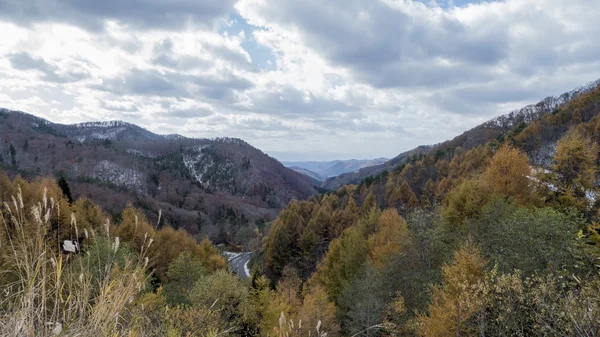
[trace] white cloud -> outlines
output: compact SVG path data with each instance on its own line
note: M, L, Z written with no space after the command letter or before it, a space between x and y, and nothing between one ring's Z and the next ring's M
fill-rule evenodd
M600 78L600 45L594 42L600 31L596 14L600 9L600 3L581 0L510 0L447 8L408 0L330 0L294 0L184 1L120 2L111 8L90 0L79 1L61 0L19 2L0 0L0 106L27 111L62 123L102 119L123 119L162 133L179 133L196 137L237 136L266 151L300 153L336 157L389 157L418 145L442 141L503 112ZM249 47L250 42L271 52L269 59ZM241 19L227 19L236 10ZM260 63L273 65L261 70Z

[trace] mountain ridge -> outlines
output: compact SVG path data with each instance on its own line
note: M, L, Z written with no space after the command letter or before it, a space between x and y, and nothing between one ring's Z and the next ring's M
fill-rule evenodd
M354 172L362 168L368 167L380 164L389 160L387 158L379 157L381 158L369 159L356 159L342 160L320 161L283 161L282 163L287 167L296 167L300 169L308 171L307 173L311 172L318 175L320 181L324 181L329 178L337 176L344 173Z
M276 217L280 209L293 199L304 200L318 191L313 180L283 166L280 162L242 140L235 138L189 138L178 135L158 135L134 124L119 121L60 124L23 112L2 108L0 112L0 133L3 139L0 145L0 163L11 176L35 177L42 175L65 176L75 196L92 198L111 214L116 215L129 202L144 210L151 220L162 209L164 218L171 226L184 228L194 235L207 235L216 242L233 242L238 230L257 221L270 221Z
M357 172L347 173L326 179L321 186L329 190L336 190L344 185L351 184L357 184L368 178L372 178L378 175L398 169L412 157L421 155L432 150L436 151L459 144L465 150L492 140L507 131L520 124L526 126L540 118L544 115L549 114L573 100L600 87L600 79L566 92L558 96L549 96L534 104L530 104L493 118L449 140L433 145L423 145L402 153L385 163L361 169ZM534 164L543 166L548 164L551 158L553 144L549 144L531 156Z

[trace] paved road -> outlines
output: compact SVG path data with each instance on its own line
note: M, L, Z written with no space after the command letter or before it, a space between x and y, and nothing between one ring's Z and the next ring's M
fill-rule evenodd
M234 253L226 252L224 255L227 257L230 263L230 269L243 278L250 278L250 273L248 267L248 262L250 261L252 254L251 252L245 253Z

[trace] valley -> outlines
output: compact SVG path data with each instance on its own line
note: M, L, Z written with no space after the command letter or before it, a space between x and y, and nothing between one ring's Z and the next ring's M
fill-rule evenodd
M134 0L0 0L0 337L600 337L600 47L595 38L600 35L600 1L578 0L301 0Z

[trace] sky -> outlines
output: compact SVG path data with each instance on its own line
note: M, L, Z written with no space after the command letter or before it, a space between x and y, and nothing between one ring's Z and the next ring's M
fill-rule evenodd
M442 142L494 117L552 95L557 95L600 78L600 19L600 1L585 0L423 1L397 0L53 0L0 0L0 107L28 112L61 123L114 120L132 122L160 134L178 133L190 137L210 138L227 136L240 138L281 160L318 160L391 157L420 145Z

